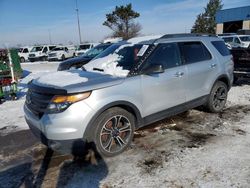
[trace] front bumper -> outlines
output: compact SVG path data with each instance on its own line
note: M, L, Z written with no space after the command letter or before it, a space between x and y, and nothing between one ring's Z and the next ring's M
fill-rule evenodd
M89 121L92 116L93 110L83 101L79 102L71 105L68 109L63 112L56 114L45 114L40 118L33 114L25 104L24 106L25 118L27 123L34 135L40 139L42 143L49 147L53 149L61 152L66 153L72 152L73 148L75 148L75 145L78 145L84 141L83 135L86 135L85 130Z
M38 61L45 60L43 59L48 57L45 56L41 56L37 57L28 57L28 60L32 62L33 61Z
M58 57L48 57L48 61L56 61L61 59Z

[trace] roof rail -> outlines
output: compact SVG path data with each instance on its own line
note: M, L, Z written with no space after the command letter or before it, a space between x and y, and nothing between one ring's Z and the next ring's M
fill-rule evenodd
M167 34L162 36L161 39L166 38L174 38L189 37L193 37L204 36L213 37L217 35L212 34L194 33L179 33L177 34Z

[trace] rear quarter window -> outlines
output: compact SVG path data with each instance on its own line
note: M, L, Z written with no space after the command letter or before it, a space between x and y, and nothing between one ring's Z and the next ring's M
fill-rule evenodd
M229 50L226 46L224 42L222 41L213 41L211 42L212 44L222 56L226 56L231 55L230 51Z
M183 43L179 43L181 52L182 54L183 61L187 64L203 61L210 60L212 57L210 53L204 45L200 42L181 42Z

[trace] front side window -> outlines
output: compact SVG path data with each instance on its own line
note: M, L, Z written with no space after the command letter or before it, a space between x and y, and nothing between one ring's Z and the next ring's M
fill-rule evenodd
M203 61L210 60L212 57L210 53L204 45L200 42L181 42L183 43L179 43L179 44L181 51L183 59L186 65L187 64Z
M24 48L23 51L23 53L28 53L28 49L26 48Z
M157 48L155 50L149 57L146 61L145 64L146 65L142 68L144 69L153 64L158 64L162 65L164 69L172 68L180 65L181 59L180 61L179 51L176 43L167 43L163 44L159 44Z
M222 39L227 43L232 43L233 41L233 37L227 37Z
M236 37L235 36L234 41L235 43L240 44L241 43L239 39Z
M42 51L42 48L44 47L40 46L36 46L38 47L33 47L31 51L32 52L38 52Z
M241 41L246 42L250 42L250 36L242 36L244 37L239 37Z
M49 46L49 50L53 50L56 46Z
M44 53L46 53L48 51L47 47L44 47L43 52Z

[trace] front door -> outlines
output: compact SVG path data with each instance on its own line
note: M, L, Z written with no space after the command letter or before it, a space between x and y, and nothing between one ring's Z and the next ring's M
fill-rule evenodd
M155 114L159 112L163 112L165 110L183 103L185 103L186 99L185 94L184 80L186 79L186 67L182 66L178 47L176 43L164 43L159 45L146 61L143 67L145 69L153 64L160 64L164 67L165 71L162 73L153 74L149 75L142 75L142 92L143 100L142 98L143 108L143 117Z

